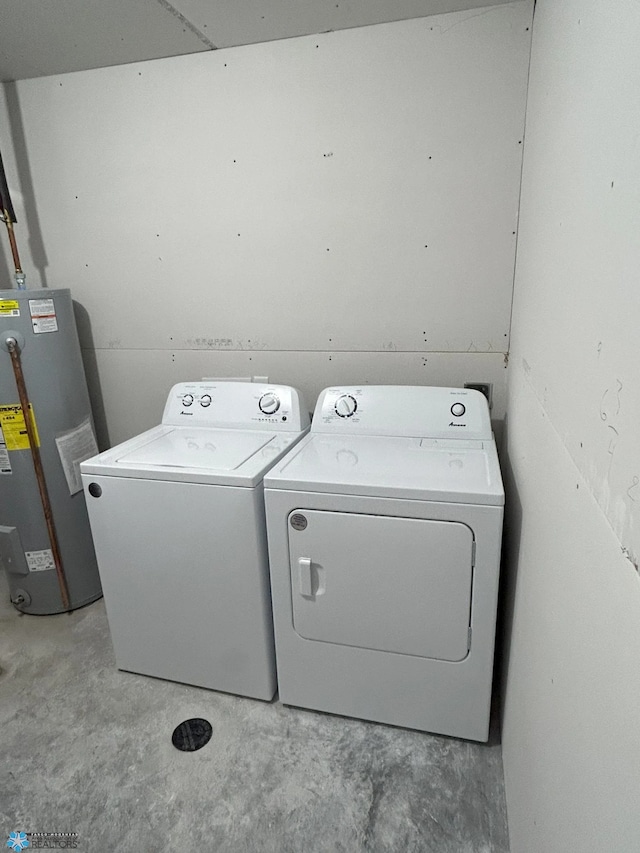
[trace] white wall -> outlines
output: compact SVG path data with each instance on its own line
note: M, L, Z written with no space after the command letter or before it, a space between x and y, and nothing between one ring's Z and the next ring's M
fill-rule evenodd
M512 624L504 717L503 750L512 853L630 853L639 849L638 769L640 765L640 581L637 570L640 553L640 375L637 347L640 324L640 8L635 0L606 4L592 0L539 0L535 13L509 375L507 430L507 565Z
M171 382L200 376L259 375L301 386L310 404L327 384L350 381L449 384L486 380L494 383L494 418L503 417L520 173L532 4L529 0L490 8L10 84L7 93L31 241L29 280L69 288L87 313L82 335L93 389L102 393L110 441L115 443L156 422Z
M19 248L23 264L31 263L31 256L27 246L27 232L25 231L24 208L18 180L18 170L11 132L11 128L5 93L5 85L0 83L0 149L6 175L11 191L11 196L16 216L19 224L14 227L19 238ZM0 289L15 288L14 269L10 247L5 224L0 220Z

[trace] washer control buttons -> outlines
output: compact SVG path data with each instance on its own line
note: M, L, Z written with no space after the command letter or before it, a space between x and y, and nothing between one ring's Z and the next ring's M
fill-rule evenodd
M455 417L462 417L465 413L466 409L463 403L457 402L452 405L450 410L452 415Z
M352 395L342 395L335 402L334 408L337 415L343 418L348 418L353 416L357 410L357 401Z
M264 414L271 415L276 413L280 407L280 401L277 395L271 392L267 392L259 399L259 408Z
M206 394L200 398L200 405L205 408L211 405L212 400L210 395Z
M193 403L194 399L193 395L189 394L185 394L182 399L182 405L185 407L191 406Z

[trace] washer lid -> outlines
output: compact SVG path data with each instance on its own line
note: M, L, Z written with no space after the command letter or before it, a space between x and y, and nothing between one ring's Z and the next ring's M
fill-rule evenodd
M119 464L159 468L190 468L228 471L236 469L274 438L269 433L207 428L180 428L176 427L140 446L118 455L114 461Z
M273 434L259 430L225 429L160 425L80 464L82 475L98 474L112 476L185 482L253 487L260 483L266 471L298 441L304 432L284 432Z
M264 477L265 488L320 492L500 506L504 504L504 492L494 441L443 441L435 439L369 436L337 436L312 433L304 439Z

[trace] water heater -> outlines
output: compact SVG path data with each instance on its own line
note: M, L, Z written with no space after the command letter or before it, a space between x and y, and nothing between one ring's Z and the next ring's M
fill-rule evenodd
M12 602L21 611L32 614L52 614L74 609L99 598L102 594L79 469L80 462L97 452L92 416L71 297L69 289L0 290L0 562L7 574ZM28 430L16 377L18 360L28 396L30 426ZM37 476L36 455L40 460L41 476ZM42 497L42 480L45 484L47 500ZM39 448L33 453L31 441Z

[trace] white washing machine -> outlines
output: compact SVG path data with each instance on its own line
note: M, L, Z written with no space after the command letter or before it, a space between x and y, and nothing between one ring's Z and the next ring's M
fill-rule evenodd
M290 387L233 382L198 382L178 384L171 389L160 425L80 465L117 666L124 670L270 701L276 690L276 680L262 481L265 472L308 431L309 418L298 392Z
M269 472L264 482L280 700L287 704L480 741L488 739L504 494L486 398L477 391L434 387L365 386L328 388L319 396L310 433Z

